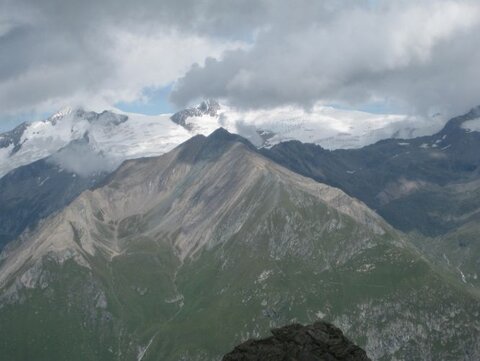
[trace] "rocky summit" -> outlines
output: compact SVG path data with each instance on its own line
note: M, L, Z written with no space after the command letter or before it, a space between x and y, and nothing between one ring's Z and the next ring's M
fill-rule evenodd
M256 340L250 340L238 346L232 351L223 357L223 361L369 361L370 359L364 350L354 344L344 336L341 330L331 324L319 321L311 325L305 326L298 324L294 324L271 330L273 336L264 339Z

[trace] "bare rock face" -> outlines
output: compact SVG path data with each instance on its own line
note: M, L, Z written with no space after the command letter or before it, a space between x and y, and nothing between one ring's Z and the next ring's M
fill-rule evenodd
M369 361L365 351L354 344L344 336L341 330L330 324L318 321L312 325L304 326L298 324L294 324L272 330L273 337L257 340L250 340L236 347L234 350L223 357L223 361Z

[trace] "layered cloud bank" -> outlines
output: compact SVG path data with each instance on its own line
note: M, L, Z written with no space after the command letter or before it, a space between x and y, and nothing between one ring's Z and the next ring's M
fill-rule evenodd
M3 114L48 110L68 104L101 109L120 102L147 101L145 90L173 85L172 101L180 108L201 98L213 97L238 108L268 108L289 105L310 108L314 103L334 104L359 108L379 103L386 111L431 114L440 111L447 115L463 112L479 103L480 84L477 65L480 61L480 4L474 0L334 1L301 0L297 2L268 0L232 2L182 0L148 1L139 4L127 1L66 1L0 0L0 109Z

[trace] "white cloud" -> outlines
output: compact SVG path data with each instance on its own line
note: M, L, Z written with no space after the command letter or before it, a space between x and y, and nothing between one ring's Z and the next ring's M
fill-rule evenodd
M161 87L166 86L188 70L192 63L202 63L207 56L220 57L223 50L243 45L238 42L221 42L198 36L182 36L176 33L148 35L130 33L120 29L110 29L109 44L102 49L102 57L85 59L84 55L78 57L74 56L59 64L40 63L36 66L31 66L16 77L4 80L0 84L0 102L3 112L28 111L32 110L43 111L61 108L66 105L84 105L90 108L101 109L122 101L133 101L141 98L144 87ZM93 48L102 48L104 44L98 44Z
M245 46L241 41L212 37L204 32L184 31L171 23L161 23L159 11L154 4L144 8L118 2L93 2L77 3L67 1L60 3L54 0L38 2L2 0L0 14L0 48L2 52L0 59L0 108L3 115L32 111L39 112L52 111L67 105L84 105L89 108L98 109L112 107L116 102L137 100L142 96L144 87L162 87L172 82L187 71L193 63L202 64L207 56L219 58L224 50Z
M194 62L202 64L207 56L220 57L225 50L246 47L243 43L236 41L226 42L201 36L181 34L175 31L150 35L130 33L116 28L112 33L112 38L115 45L110 50L109 56L113 61L114 70L110 78L106 80L105 85L104 96L112 102L137 100L142 94L142 90L146 87L163 87L169 85L188 70Z

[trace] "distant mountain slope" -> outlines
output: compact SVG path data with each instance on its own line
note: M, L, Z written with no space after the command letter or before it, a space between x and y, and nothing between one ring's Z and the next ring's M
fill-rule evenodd
M463 122L480 117L480 109L476 109L464 116L452 119L443 130L432 136L403 140L388 139L357 150L347 150L327 151L318 146L296 142L285 142L263 152L266 156L299 173L338 187L367 203L371 207L375 209L396 227L405 231L417 230L428 235L439 235L462 224L465 220L446 216L457 212L460 217L462 204L456 204L459 197L453 185L470 183L474 189L474 181L480 179L480 133L465 130L460 126ZM417 211L403 212L409 205L408 201L417 201ZM421 197L439 197L437 201L420 202ZM474 204L479 204L475 199L469 199ZM436 208L447 203L448 207ZM395 214L394 209L403 210ZM447 197L453 198L448 202ZM465 208L472 208L465 204Z
M5 244L15 239L28 228L32 229L43 219L55 212L59 211L85 190L95 185L107 176L108 172L99 171L77 174L71 169L63 169L56 160L73 147L80 147L81 142L74 142L51 156L20 167L10 172L0 180L0 252Z
M357 150L346 150L328 151L316 145L293 142L282 143L269 150L262 150L263 154L290 169L317 180L340 188L350 195L362 200L386 219L391 224L404 232L418 232L424 235L434 237L450 234L451 247L454 252L468 254L463 248L473 246L469 257L476 257L474 243L480 245L480 238L455 238L456 230L470 224L475 224L480 218L480 132L468 130L468 124L480 119L480 108L476 108L465 115L454 118L438 133L434 135L407 140L388 139ZM469 278L473 281L480 269L474 272L471 268Z
M294 321L308 322L322 317L339 326L374 359L444 360L479 359L480 323L477 317L480 308L479 295L422 257L406 239L366 206L339 190L293 173L260 155L249 142L220 129L209 137L197 136L161 157L127 161L97 189L86 191L62 211L43 222L37 230L8 245L0 261L0 352L7 360L215 360L242 340L265 335L270 328Z

